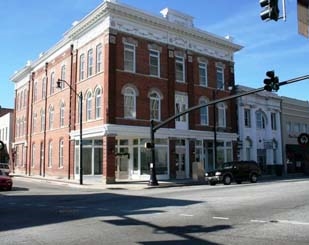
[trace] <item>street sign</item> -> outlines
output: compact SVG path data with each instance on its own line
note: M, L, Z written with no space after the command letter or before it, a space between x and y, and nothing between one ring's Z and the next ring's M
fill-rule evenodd
M305 145L309 144L309 134L305 133L301 133L298 137L297 139L299 144L301 145Z

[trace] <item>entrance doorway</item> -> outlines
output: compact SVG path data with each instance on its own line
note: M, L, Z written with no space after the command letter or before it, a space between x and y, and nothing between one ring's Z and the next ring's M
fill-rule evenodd
M130 156L128 152L130 148L126 147L122 147L121 149L120 147L120 153L119 151L116 155L115 169L115 173L116 179L128 179L129 177L129 160Z
M186 171L187 173L186 155L186 141L183 139L177 140L175 152L176 170L176 179L183 179L187 177Z

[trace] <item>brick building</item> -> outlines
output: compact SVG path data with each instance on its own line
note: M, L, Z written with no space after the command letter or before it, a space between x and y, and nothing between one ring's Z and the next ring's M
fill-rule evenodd
M151 154L143 145L150 139L150 119L158 122L198 104L230 95L229 86L234 86L234 53L243 48L228 38L223 38L194 27L193 17L170 9L161 10L162 17L149 14L113 1L105 1L93 11L67 31L59 42L45 52L35 62L30 62L22 69L13 75L11 79L15 84L15 136L14 145L16 152L15 171L29 175L54 176L61 178L79 178L79 121L80 109L83 113L83 174L89 176L102 176L104 182L111 183L119 179L149 179L149 165ZM237 139L236 128L234 121L235 108L232 101L215 104L216 110L211 106L183 115L156 132L156 163L158 179L181 178L192 178L192 162L200 161L207 170L215 167L214 154L214 135L217 141L217 162L231 160L234 156L234 145ZM79 105L79 95L83 96L83 109ZM58 79L62 80L60 89L56 88Z

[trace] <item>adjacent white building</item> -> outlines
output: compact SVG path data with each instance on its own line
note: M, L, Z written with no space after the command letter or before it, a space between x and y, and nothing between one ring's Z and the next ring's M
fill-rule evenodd
M281 169L282 163L282 152L281 119L281 98L274 93L263 91L257 93L241 97L237 99L238 127L239 140L238 143L238 158L241 160L256 160L260 165L264 173L273 173L275 169ZM236 93L240 93L254 89L243 86L236 86Z
M13 109L1 108L0 109L0 141L1 141L6 145L9 155L11 155L12 151L11 147L13 136Z

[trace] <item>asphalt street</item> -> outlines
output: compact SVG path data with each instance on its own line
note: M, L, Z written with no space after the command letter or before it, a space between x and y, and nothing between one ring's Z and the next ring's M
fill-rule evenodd
M286 180L263 182L255 184L234 184L229 186L219 185L215 186L201 185L143 189L139 190L115 189L109 189L99 190L67 186L20 179L15 179L13 191L9 192L0 192L0 244L150 244L232 244L281 244L279 245L309 244L309 198L308 193L309 185L309 178L298 178Z

